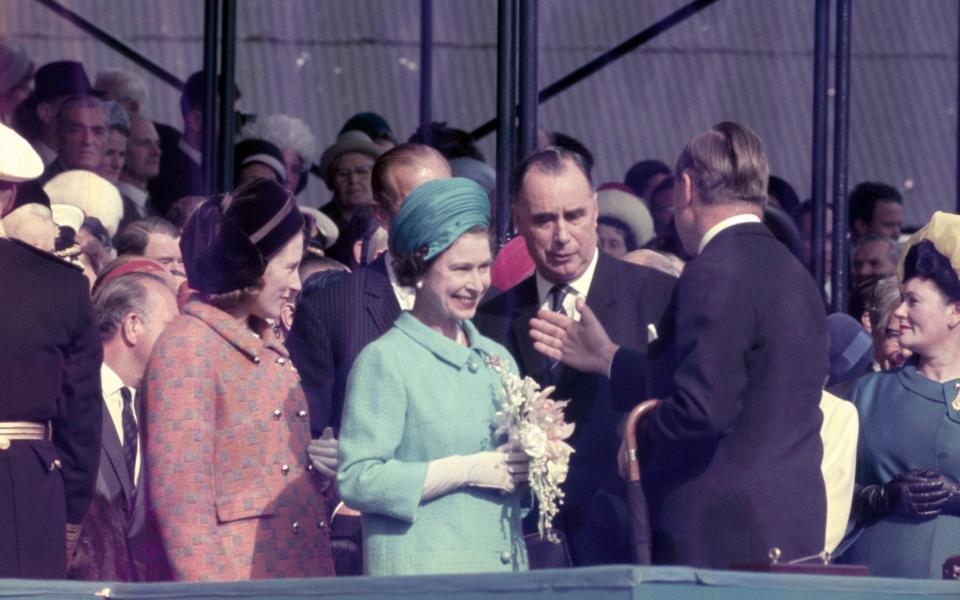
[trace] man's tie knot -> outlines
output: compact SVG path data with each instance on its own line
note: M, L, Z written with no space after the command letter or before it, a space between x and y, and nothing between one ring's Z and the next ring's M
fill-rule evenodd
M550 291L551 299L551 310L560 314L567 315L567 311L564 308L563 303L566 297L571 294L576 295L576 291L567 284L557 284L552 287Z

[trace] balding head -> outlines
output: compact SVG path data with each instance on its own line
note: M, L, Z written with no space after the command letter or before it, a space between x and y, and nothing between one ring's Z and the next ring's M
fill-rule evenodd
M397 146L382 154L375 163L372 174L372 191L376 202L375 209L377 216L387 230L407 195L419 185L428 181L453 177L451 169L445 158L433 148L421 144L408 143Z
M126 160L121 175L121 180L144 190L147 183L158 175L161 152L159 136L152 122L148 119L140 115L132 114L130 118L130 128L131 132L128 143Z

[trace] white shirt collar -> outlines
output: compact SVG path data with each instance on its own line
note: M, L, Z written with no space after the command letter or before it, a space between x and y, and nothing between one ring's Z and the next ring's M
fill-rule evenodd
M403 286L398 283L397 276L393 266L394 257L389 250L384 255L386 269L393 291L401 310L412 310L416 296L416 288L407 286Z
M101 378L102 392L105 398L106 397L119 393L124 384L120 377L116 373L106 362L103 362L101 366Z
M123 409L123 400L120 390L125 386L119 375L108 366L106 362L101 363L101 382L104 405L109 414L122 447L124 442L123 421L122 413ZM135 480L139 482L141 467L141 454L140 449L143 436L138 434L138 449L135 461ZM136 405L136 389L128 387L133 401L131 406L134 416L134 420L139 423L139 417Z
M581 297L586 300L597 265L599 254L599 249L594 249L593 256L587 268L578 278L565 283L577 293L568 293L563 300L563 307L566 314L571 315L574 320L579 320L580 316L575 307L577 298ZM535 276L540 307L549 309L551 301L550 293L555 284L549 281L537 271Z
M189 158L199 165L202 164L202 154L199 150L195 149L187 144L183 138L181 137L178 144L179 149L183 151Z
M118 181L117 187L121 194L131 200L136 206L141 217L146 216L146 206L149 198L149 194L147 190L140 189L131 183L123 181Z
M746 223L762 223L761 219L757 216L753 214L739 214L723 220L716 224L708 230L701 240L699 245L698 254L702 253L708 243L722 231L735 225Z

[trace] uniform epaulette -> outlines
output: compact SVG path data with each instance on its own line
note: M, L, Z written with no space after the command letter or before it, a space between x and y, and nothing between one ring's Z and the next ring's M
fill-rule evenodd
M83 268L74 263L64 259L54 254L31 245L18 239L10 238L5 238L23 248L29 250L35 254L50 261L76 270L81 273L83 272Z

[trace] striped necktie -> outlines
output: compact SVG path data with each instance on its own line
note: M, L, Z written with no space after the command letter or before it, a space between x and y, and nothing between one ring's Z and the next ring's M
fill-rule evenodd
M565 284L557 284L552 287L549 292L551 300L550 310L565 316L569 316L564 308L563 303L567 295L571 293L576 294L576 290ZM558 361L551 359L547 359L547 372L545 378L545 385L549 385L553 380L553 370L558 366Z
M132 402L132 395L129 389L124 386L120 391L123 402L122 417L123 439L123 447L124 455L131 481L136 485L135 470L137 451L138 453L138 427L134 416Z

